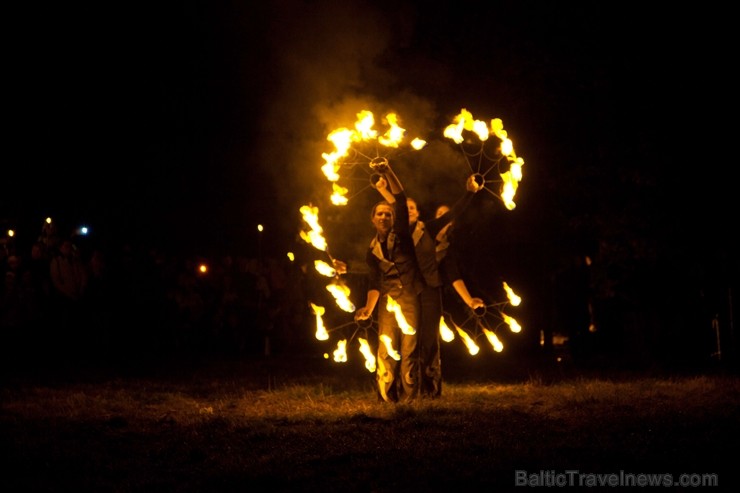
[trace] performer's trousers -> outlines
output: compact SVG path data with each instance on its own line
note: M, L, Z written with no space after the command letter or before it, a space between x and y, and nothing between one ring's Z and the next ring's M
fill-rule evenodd
M382 296L379 301L378 312L378 360L376 373L379 393L384 400L389 402L406 401L413 399L419 394L419 359L417 341L417 329L420 316L419 298L415 295L402 292L394 301L400 305L402 313L408 325L414 329L415 334L404 334L394 312L390 312L387 308L388 296Z
M418 338L421 371L420 392L422 396L437 397L441 395L442 386L441 356L439 327L442 314L442 287L426 287L419 296L421 312L421 318L419 323Z

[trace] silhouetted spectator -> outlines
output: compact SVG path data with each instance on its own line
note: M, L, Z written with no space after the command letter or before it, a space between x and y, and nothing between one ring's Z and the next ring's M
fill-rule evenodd
M71 356L81 356L87 348L87 325L84 318L83 307L83 298L88 284L88 276L84 265L77 255L73 242L69 239L64 239L59 246L59 252L50 260L50 273L53 289L53 312L56 328L51 329L52 341L57 342L61 348L67 348L72 351Z
M19 256L11 255L6 259L6 268L2 273L2 289L0 293L0 345L3 349L3 359L9 358L14 360L23 342L23 335L27 315L21 277L22 277L21 260Z
M47 218L43 224L41 233L39 236L37 241L43 245L46 251L50 253L57 251L61 243L61 240L56 223L51 218Z

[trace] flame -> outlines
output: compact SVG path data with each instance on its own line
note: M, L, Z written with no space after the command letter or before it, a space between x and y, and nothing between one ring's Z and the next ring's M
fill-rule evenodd
M503 287L507 295L509 301L512 306L519 306L522 300L509 286L506 282L503 282Z
M325 312L325 308L314 304L310 303L314 314L316 315L316 331L315 336L317 340L325 341L329 339L329 335L327 331L323 322L322 316Z
M514 179L512 175L511 170L505 172L500 174L503 182L501 192L501 196L505 206L509 210L513 210L516 206L513 200L517 190L518 186L518 180Z
M338 173L340 166L335 162L325 163L321 168L322 171L329 181L334 182L339 181L340 177ZM328 160L329 158L327 154L323 154L324 159Z
M317 272L322 275L328 277L335 277L337 273L333 267L327 263L321 260L315 260L314 264Z
M454 333L446 324L443 317L441 317L439 326L441 339L445 342L451 342L455 337Z
M485 122L480 120L474 120L472 130L479 138L483 142L489 139L490 134L487 126Z
M390 357L397 361L400 361L401 357L399 353L392 347L392 342L390 336L386 335L387 334L383 334L379 336L379 340L384 344Z
M347 357L346 346L347 342L345 338L337 342L337 348L333 351L334 361L340 363L347 362Z
M343 310L350 313L355 311L355 307L353 303L349 300L350 289L345 285L336 282L326 286L327 291L329 291L334 297L338 306Z
M361 110L357 115L358 119L355 123L355 127L358 133L353 136L353 140L357 141L364 140L372 140L377 138L377 131L372 128L375 122L374 116L372 112L368 110Z
M416 138L412 140L411 144L412 148L416 150L420 150L424 147L425 147L427 142L426 141L419 138Z
M327 140L331 141L335 147L335 151L330 153L322 153L325 163L321 169L329 181L334 182L338 181L340 177L338 173L340 166L339 160L348 154L353 138L353 132L346 128L340 128L333 131L327 136Z
M510 164L510 169L511 175L517 182L522 180L523 175L522 171L522 167L524 163L521 157L517 157L515 161Z
M457 123L448 125L443 132L443 135L458 144L462 143L463 141L462 133L465 128L465 122L461 114L456 117Z
M504 321L507 325L509 325L511 331L515 333L519 333L522 329L518 322L513 318L507 315L502 312L501 314Z
M513 152L513 142L508 138L507 138L502 139L502 140L500 148L501 148L501 153L505 156L510 156Z
M348 201L347 194L349 190L336 184L341 178L340 171L343 165L342 160L349 155L349 151L354 143L375 141L386 148L398 148L403 142L406 130L400 126L400 117L395 113L388 113L382 121L389 127L382 136L375 128L375 117L370 110L362 110L356 114L357 119L354 124L354 129L343 127L338 128L330 132L326 139L334 145L334 151L321 153L325 162L321 169L328 180L333 183L331 202L335 205L346 205ZM411 141L410 146L415 150L419 150L426 145L426 141L416 138Z
M409 325L402 312L402 310L399 304L389 296L387 296L387 305L386 307L389 312L395 313L395 317L398 324L402 332L407 335L413 335L416 333L414 328Z
M399 121L398 116L394 113L390 113L386 116L385 120L388 124L390 128L388 130L382 137L378 138L379 143L387 147L397 148L404 136L405 130L399 126Z
M483 327L483 331L493 348L497 352L502 352L503 348L503 345L494 332Z
M375 372L376 368L376 359L373 353L367 340L360 337L358 340L360 344L360 351L365 358L365 365L366 369L370 372Z
M492 133L500 140L499 152L508 160L509 170L500 174L502 181L500 193L501 198L508 210L513 210L516 206L514 199L519 183L522 179L522 167L525 161L516 155L513 144L506 131L500 118L495 118L490 121L490 126L484 121L474 119L472 114L467 110L463 108L459 114L453 118L453 123L445 128L443 135L458 144L463 143L465 139L463 135L463 131L473 132L482 143L486 142Z
M463 329L456 325L455 326L456 330L461 337L467 348L468 348L469 354L474 355L478 354L480 349L478 345L474 341Z
M299 234L302 239L316 248L322 251L326 250L328 245L327 245L326 241L321 234L315 231L311 231L307 232L301 231Z
M342 187L335 183L333 183L333 193L330 198L331 202L335 205L339 206L343 205L347 205L348 199L346 196L348 192L347 188Z
M323 230L318 221L318 208L309 205L305 205L300 208L300 211L304 221L311 227L311 231L300 231L300 237L305 241L311 244L316 248L322 251L326 251L327 245L325 238L323 236Z

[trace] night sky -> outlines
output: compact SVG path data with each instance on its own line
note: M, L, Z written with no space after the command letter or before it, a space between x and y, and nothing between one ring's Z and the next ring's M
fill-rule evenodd
M6 95L11 130L6 134L12 153L6 162L0 219L25 235L36 235L47 214L58 219L67 232L85 221L100 238L126 239L194 253L255 254L257 224L265 224L264 247L275 253L293 249L302 224L298 207L327 195L321 153L333 150L325 136L336 127L352 125L359 110L370 109L378 117L395 110L408 132L431 142L399 175L427 218L441 199L450 200L464 189L465 169L450 162L455 151L440 134L463 107L482 119L501 118L525 167L514 211L506 211L492 199L478 201L473 214L464 217L461 237L476 267L524 277L541 262L549 273L569 254L611 254L614 259L646 260L667 270L697 260L688 268L721 270L735 266L734 219L737 207L728 175L732 165L718 156L729 99L725 93L729 31L722 27L728 12L700 7L647 11L637 2L444 2L433 7L428 2L292 1L272 2L148 2L13 7L6 21L12 25ZM350 256L372 235L366 207L376 199L371 190L349 204L349 212L323 217L330 245L339 254Z

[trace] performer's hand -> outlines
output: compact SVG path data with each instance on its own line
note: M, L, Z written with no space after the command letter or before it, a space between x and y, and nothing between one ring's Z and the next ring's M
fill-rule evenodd
M466 188L468 191L476 193L484 188L484 182L481 176L477 174L473 174L466 180ZM479 178L483 183L478 182Z
M347 272L347 264L341 260L333 259L332 261L334 269L336 270L337 274L346 274Z
M468 305L471 309L476 310L476 309L485 307L485 304L481 298L473 297Z
M361 307L355 312L355 316L354 317L355 321L366 320L371 317L372 313L372 309L371 311L368 307Z
M387 180L382 176L381 175L375 183L374 186L377 190L382 192L382 191L387 189L388 185Z

